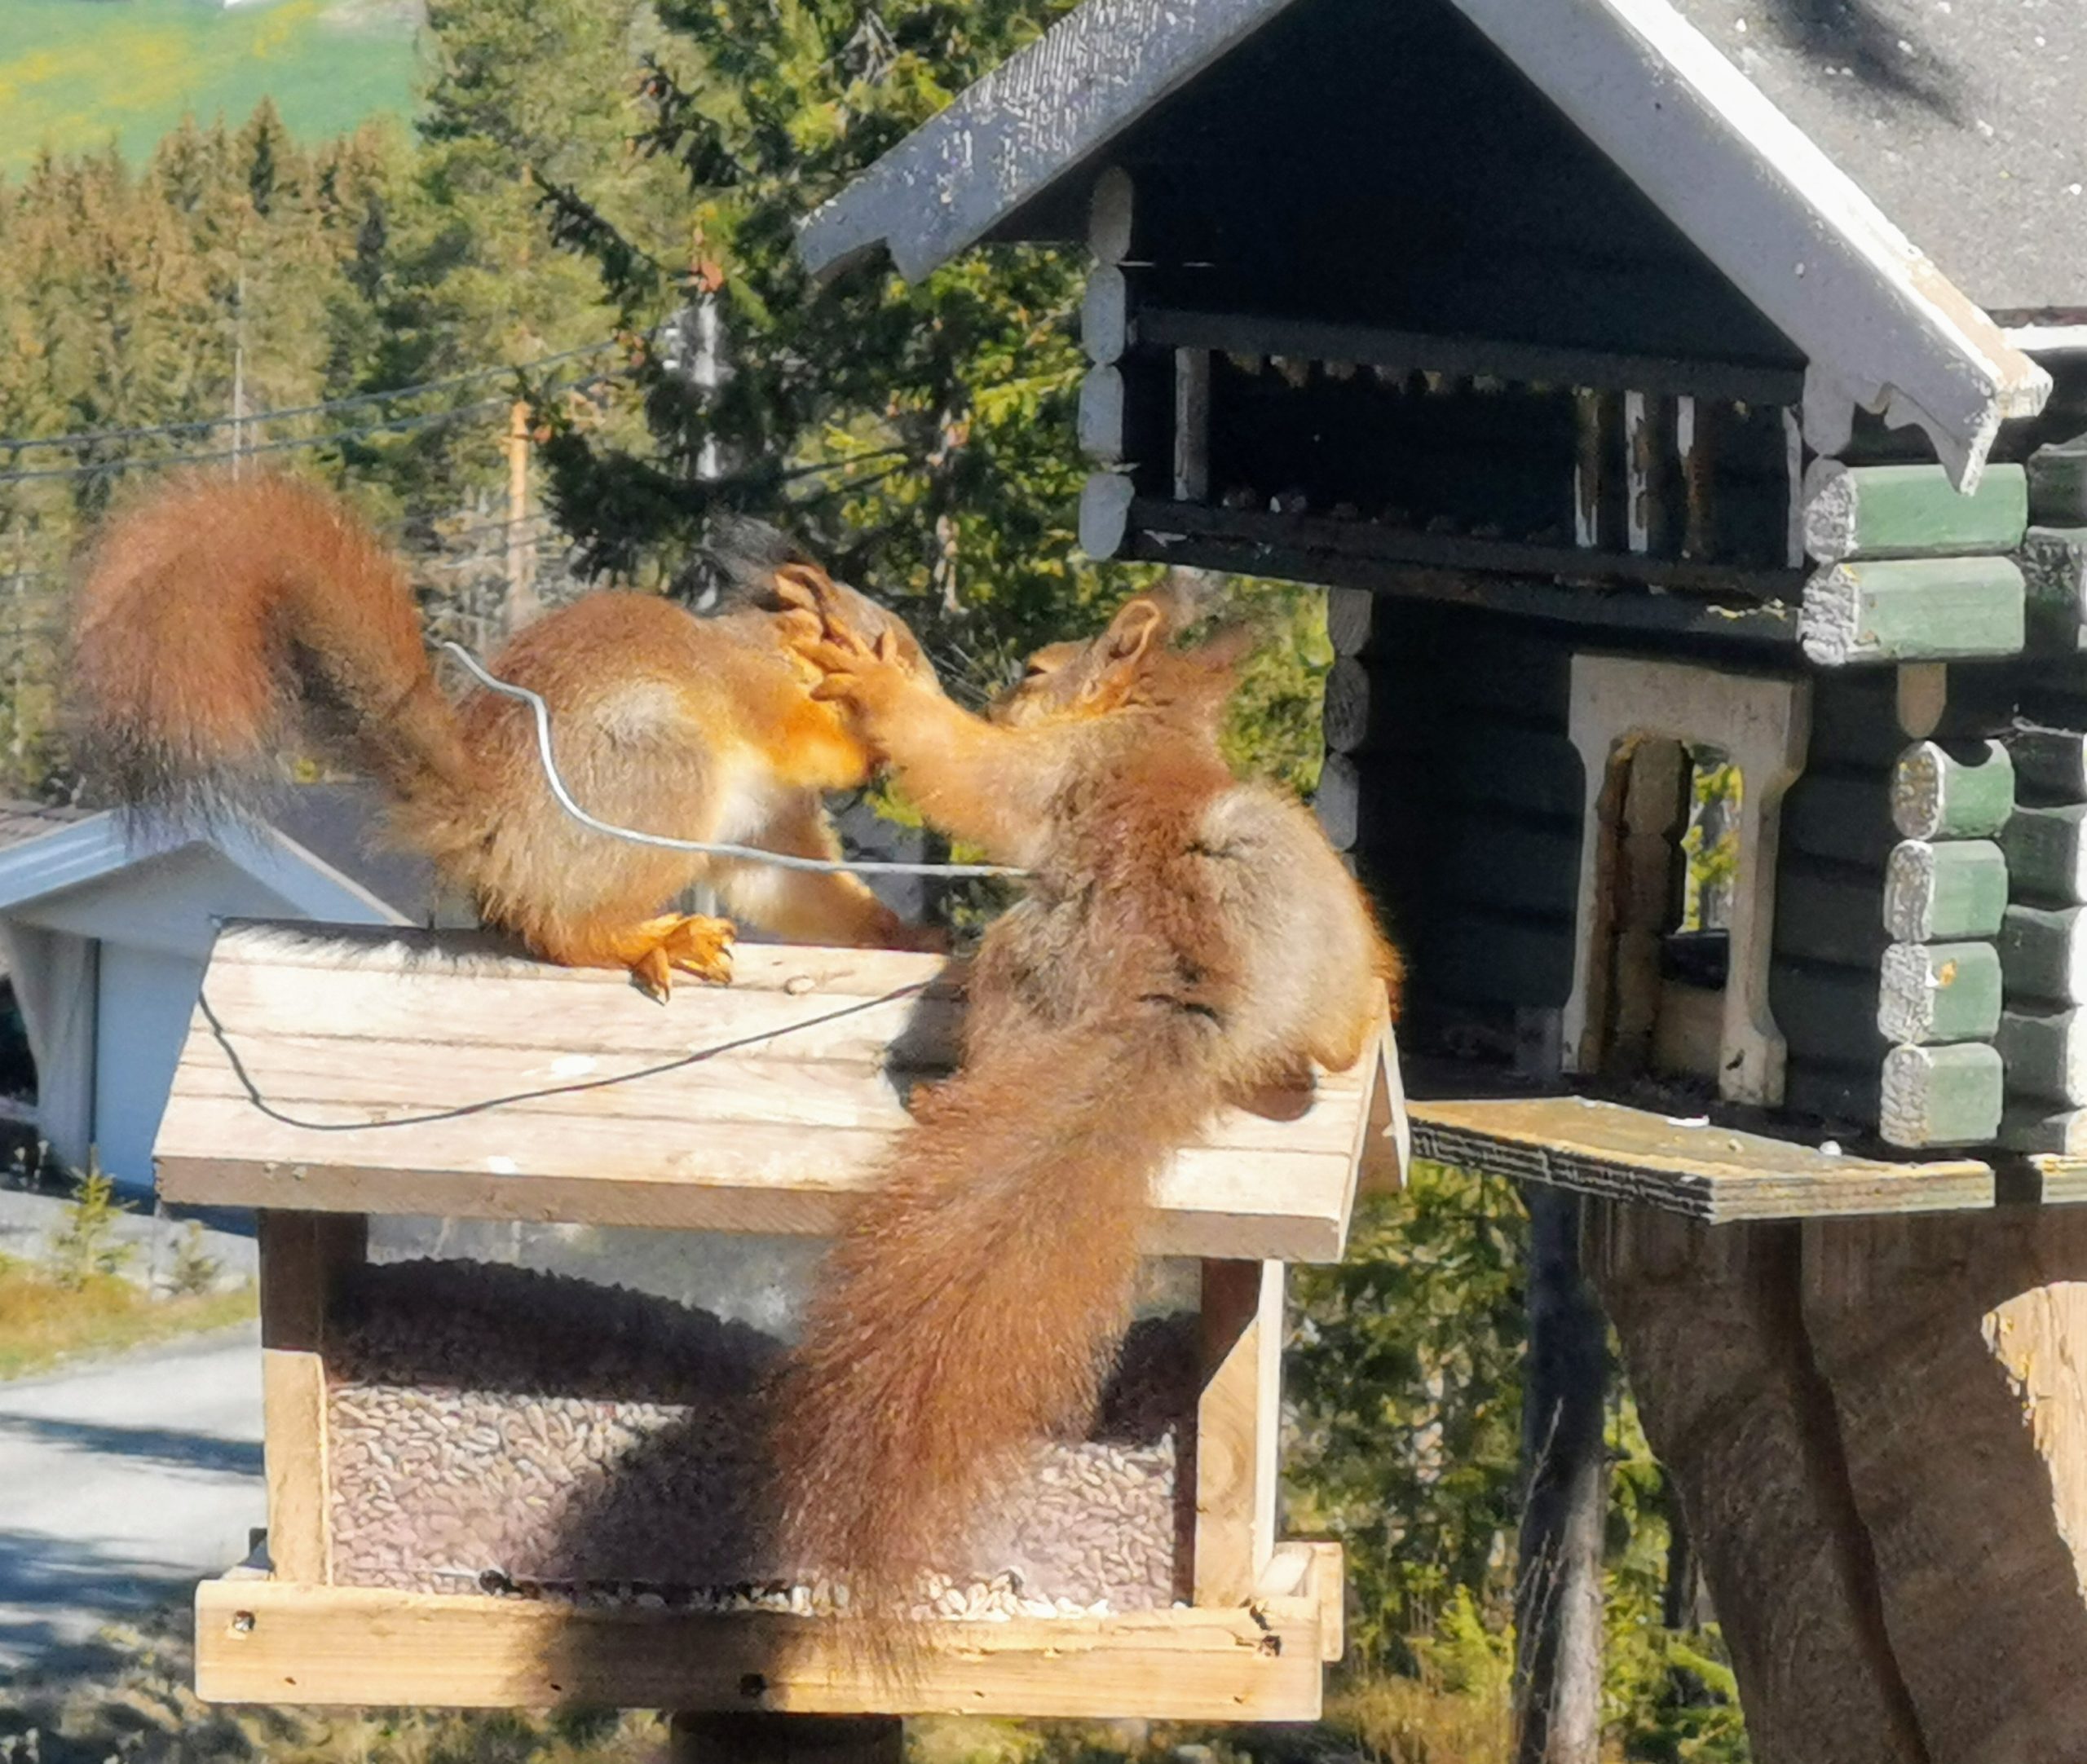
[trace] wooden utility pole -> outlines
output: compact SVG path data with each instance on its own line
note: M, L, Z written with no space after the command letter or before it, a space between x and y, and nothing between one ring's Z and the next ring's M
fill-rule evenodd
M244 474L246 404L245 367L246 275L243 262L236 273L234 306L234 355L231 416L232 439L232 474L236 479Z
M1582 1275L1580 1259L1581 1203L1576 1195L1532 1184L1524 1188L1531 1220L1528 1296L1530 1339L1524 1396L1524 1452L1527 1488L1520 1541L1516 1592L1516 1764L1599 1764L1603 1645L1602 1563L1608 1479L1603 1429L1606 1338L1603 1316Z
M507 627L510 633L534 619L542 610L536 591L533 549L526 531L528 513L528 469L530 440L529 407L526 401L518 400L513 404L505 448L508 469L508 505L505 527L505 571L507 596Z

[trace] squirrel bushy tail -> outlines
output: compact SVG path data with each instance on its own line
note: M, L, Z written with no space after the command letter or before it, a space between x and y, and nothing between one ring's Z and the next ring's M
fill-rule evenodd
M1043 1439L1084 1426L1095 1407L1131 1306L1152 1180L1180 1146L1192 1142L1219 1104L1208 1060L1217 1036L1208 1023L1161 1010L1170 1021L1076 1025L1044 1035L988 1038L960 1072L929 1096L894 1149L879 1186L861 1199L825 1263L801 1337L774 1391L783 1552L794 1572L814 1568L844 1579L874 1652L892 1660L904 1655L903 1615L922 1571L959 1561L978 1511Z
M280 777L280 760L315 721L407 800L474 787L474 770L454 712L433 678L412 593L400 565L362 522L329 494L285 477L196 477L163 487L113 517L93 549L79 589L73 641L80 736L87 764L126 805L192 822L256 813Z

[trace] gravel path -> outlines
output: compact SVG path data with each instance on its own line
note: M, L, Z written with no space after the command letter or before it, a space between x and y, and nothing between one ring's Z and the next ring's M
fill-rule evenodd
M167 1347L0 1386L0 1677L33 1663L47 1666L91 1656L94 1634L112 1618L183 1596L196 1581L245 1556L249 1529L264 1523L258 1326L250 1325Z

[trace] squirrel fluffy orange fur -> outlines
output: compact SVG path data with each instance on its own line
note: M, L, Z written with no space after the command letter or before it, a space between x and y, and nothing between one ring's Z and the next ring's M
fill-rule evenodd
M445 880L545 958L568 965L624 968L661 999L676 969L713 981L729 977L730 921L660 911L691 884L711 884L733 912L792 940L872 946L922 942L857 879L643 847L585 828L558 808L543 777L529 708L480 689L452 703L436 683L403 566L350 510L323 491L287 478L194 477L118 513L98 537L81 585L74 633L75 678L87 760L127 804L193 822L261 808L302 726L332 736L393 792L395 837L431 858ZM491 659L496 676L537 690L548 703L558 766L576 799L598 818L651 832L830 858L839 854L819 795L866 782L873 758L841 708L812 699L818 673L783 641L782 621L815 593L885 636L909 674L933 675L905 627L750 523L740 530L734 604L708 618L649 594L593 593L529 624Z
M834 1246L808 1308L805 1332L773 1391L783 1551L790 1562L845 1575L880 1653L903 1656L895 1624L921 1572L942 1563L1027 1447L1088 1422L1131 1308L1141 1233L1154 1176L1229 1102L1287 1116L1308 1099L1314 1068L1347 1069L1363 1054L1398 982L1399 964L1362 895L1304 808L1278 790L1235 779L1220 756L1216 735L1241 639L1183 650L1170 642L1192 609L1165 591L1131 599L1099 638L1040 651L1021 681L981 721L905 668L893 642L852 629L845 607L805 632L805 651L827 672L820 695L846 704L929 822L1033 874L1022 899L989 928L970 973L964 1056L957 1074L929 1093Z

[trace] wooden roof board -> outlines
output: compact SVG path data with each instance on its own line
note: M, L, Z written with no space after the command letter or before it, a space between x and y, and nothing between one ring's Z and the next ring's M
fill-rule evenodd
M1536 7L1522 0L1449 0L1676 224L1733 284L1822 371L1821 406L1843 398L1923 426L1959 482L1974 483L2001 421L2041 409L2050 381L1886 217L1851 179L1665 0L1567 0ZM991 73L807 219L800 249L814 272L827 272L884 246L907 276L922 276L1030 207L1048 207L1061 180L1088 174L1114 141L1282 12L1313 0L1089 0Z
M663 1009L616 974L548 967L504 954L483 935L263 927L230 928L214 950L155 1148L164 1197L192 1203L786 1233L828 1234L908 1118L902 1097L913 1082L945 1072L954 1058L962 1007L960 972L933 956L743 945L729 988L684 983ZM1309 1112L1284 1123L1229 1109L1158 1179L1149 1254L1328 1261L1340 1255L1360 1166L1396 1160L1401 1127L1388 1059L1325 1078Z
M1990 1209L1995 1203L1995 1174L1988 1164L1970 1158L1903 1163L1838 1154L1776 1138L1580 1096L1413 1101L1410 1109L1414 1155L1487 1173L1540 1182L1601 1198L1635 1202L1711 1223Z

